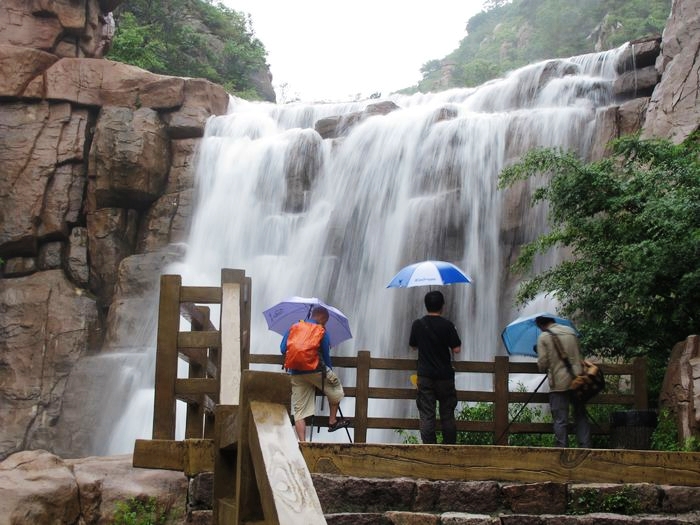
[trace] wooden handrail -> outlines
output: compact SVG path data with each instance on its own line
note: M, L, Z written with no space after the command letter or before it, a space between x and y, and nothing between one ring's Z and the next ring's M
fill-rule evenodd
M534 362L511 362L506 356L498 356L492 361L460 361L453 363L457 374L488 374L493 376L494 391L458 390L457 395L460 402L475 403L482 402L494 404L494 421L457 421L457 431L482 432L492 433L495 441L501 438L497 444L507 444L510 434L533 433L551 433L551 423L509 423L509 408L511 404L531 402L546 404L549 398L547 393L511 391L508 386L510 376L514 374L530 374L542 376ZM355 398L355 413L353 419L354 439L355 443L365 443L368 429L387 429L414 430L418 428L418 421L414 419L390 417L367 417L370 399L399 400L415 400L415 387L395 387L375 386L370 384L371 370L400 371L414 371L416 366L416 359L373 357L368 350L361 350L355 357L339 356L333 358L334 368L356 369L355 385L344 385L346 397ZM631 364L603 363L601 367L607 376L630 376L631 393L600 393L588 405L619 405L640 410L646 409L646 362L644 358L637 358ZM282 356L278 354L250 354L249 359L251 365L282 365ZM595 426L593 432L601 434L609 434L609 425L604 422ZM315 423L327 426L327 418L316 416Z

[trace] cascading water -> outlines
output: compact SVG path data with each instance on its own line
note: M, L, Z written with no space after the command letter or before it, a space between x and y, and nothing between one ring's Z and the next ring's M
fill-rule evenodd
M454 321L463 341L461 360L489 360L505 351L499 339L502 328L517 315L512 302L515 279L507 270L518 245L531 239L545 228L543 210L529 210L527 185L509 193L497 190L498 172L533 146L560 146L586 157L591 147L600 110L611 103L616 51L537 63L474 89L454 89L438 94L389 97L400 109L361 120L341 138L324 140L312 127L319 119L362 111L378 100L344 104L278 106L231 99L228 115L209 119L199 152L195 213L185 258L168 272L181 274L185 285L219 285L221 267L244 269L253 282L251 344L253 353L278 353L280 336L268 330L261 311L290 295L315 296L341 309L349 317L354 338L334 349L334 355L353 355L362 348L376 356L413 357L407 345L410 322L424 313L422 298L427 289L386 289L386 284L402 266L428 258L453 261L473 278L474 283L443 288L447 301L446 317ZM386 404L370 407L370 411L398 410ZM348 371L341 371L341 379L352 382ZM350 403L340 406L352 416ZM386 382L408 381L387 377ZM373 439L390 440L385 434Z

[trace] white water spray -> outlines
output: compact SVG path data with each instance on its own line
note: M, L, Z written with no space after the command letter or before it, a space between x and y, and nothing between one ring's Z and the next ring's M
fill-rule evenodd
M461 360L489 361L505 352L499 337L504 326L519 314L512 305L514 279L507 270L513 251L545 229L541 210L513 216L528 205L515 207L521 195L529 199L528 185L507 200L497 186L499 172L534 146L557 146L588 155L601 109L610 104L616 51L534 64L478 88L450 90L442 93L390 98L400 108L386 115L371 116L354 127L340 140L323 139L312 127L321 118L361 111L376 100L353 104L280 106L231 99L228 114L210 119L200 146L197 172L195 213L185 259L167 272L181 274L185 285L219 285L221 268L243 268L252 279L252 353L278 353L280 336L268 330L261 312L289 295L315 296L339 308L349 317L354 338L334 348L334 355L353 355L364 348L381 357L413 357L407 345L410 322L424 313L422 298L427 289L386 289L386 284L401 267L420 260L437 259L454 262L472 276L474 283L443 288L448 303L445 315L455 323L463 341ZM343 403L344 410L352 416L351 405Z

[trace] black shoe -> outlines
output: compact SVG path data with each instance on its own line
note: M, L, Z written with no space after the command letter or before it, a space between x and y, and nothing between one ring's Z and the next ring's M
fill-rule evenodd
M335 423L329 425L328 430L330 432L334 432L339 429L347 427L350 425L350 421L351 420L342 418L343 419L337 419Z

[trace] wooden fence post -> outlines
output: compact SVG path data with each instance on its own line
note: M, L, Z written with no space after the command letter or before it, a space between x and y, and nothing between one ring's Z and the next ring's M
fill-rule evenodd
M370 367L371 357L370 352L366 350L358 351L356 378L355 413L353 421L355 443L366 443L367 437L368 411L368 399L370 375Z
M640 410L645 410L648 408L647 385L647 366L646 358L642 357L636 357L633 362L634 371L632 375L632 386L635 398L635 409Z
M181 279L180 275L162 275L160 281L160 301L159 305L155 377L153 428L152 435L153 439L160 439L175 440L176 409L175 382L177 378L178 356L178 337L180 318L180 299Z
M505 445L509 442L507 434L509 413L509 390L508 386L509 376L509 359L505 356L496 356L494 360L494 374L493 378L494 398L494 434L493 439L495 445Z
M241 270L221 269L221 316L220 321L221 341L219 375L220 381L220 396L219 403L225 405L240 405L240 386L242 366L241 358L243 348L242 331L242 315L241 306L243 302L245 272Z

